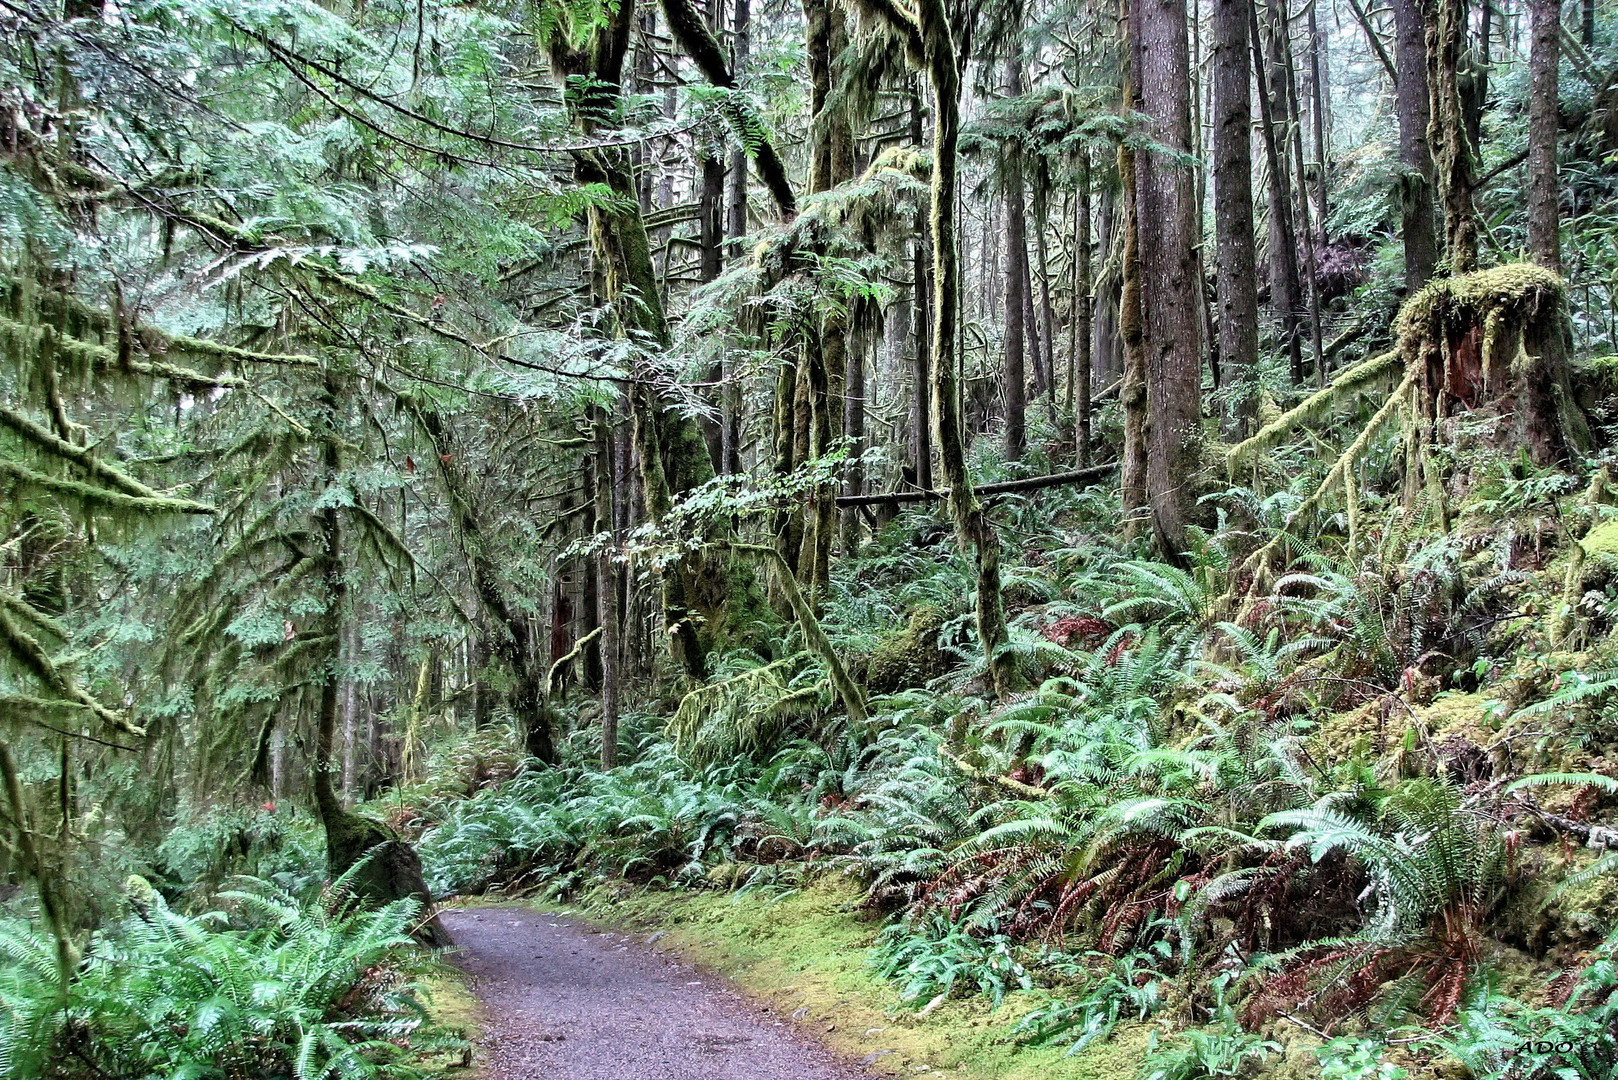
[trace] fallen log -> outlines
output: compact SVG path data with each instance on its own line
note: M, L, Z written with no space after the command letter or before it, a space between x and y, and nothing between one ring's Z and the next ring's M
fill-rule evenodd
M1003 481L973 486L974 494L980 498L1004 494L1013 494L1079 483L1099 479L1116 470L1116 463L1112 463L1059 473L1008 481ZM949 490L915 490L837 497L836 506L843 507L922 502L946 498Z

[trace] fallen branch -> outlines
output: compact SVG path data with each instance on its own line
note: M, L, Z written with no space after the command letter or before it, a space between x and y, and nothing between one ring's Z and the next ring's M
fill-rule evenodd
M1046 789L1021 782L1010 777L978 769L954 754L941 745L938 752L941 758L963 775L975 780L1000 786L1025 798L1048 799L1052 793Z
M1080 483L1101 478L1116 470L1117 464L1113 463L1042 476L977 485L973 489L974 495L980 498L1003 494L1012 494ZM837 506L860 506L920 502L944 499L949 495L949 489L917 490L853 496L839 496L836 500Z

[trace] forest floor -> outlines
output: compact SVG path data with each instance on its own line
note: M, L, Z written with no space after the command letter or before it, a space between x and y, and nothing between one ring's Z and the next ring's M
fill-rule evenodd
M471 976L471 989L483 1003L478 1074L481 1080L804 1080L857 1080L867 1075L805 1038L792 1024L773 1017L717 977L652 948L642 939L521 904L443 910L441 917L461 950L455 962Z

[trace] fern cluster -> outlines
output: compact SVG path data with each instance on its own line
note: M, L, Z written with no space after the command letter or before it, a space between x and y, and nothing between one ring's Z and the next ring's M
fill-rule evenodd
M421 1056L454 1048L457 1036L426 1026L427 1009L415 978L428 962L408 936L420 910L408 900L370 911L354 910L339 891L302 903L268 883L248 879L222 897L234 911L187 916L173 910L146 883L133 879L129 915L95 937L74 980L62 986L50 940L22 923L0 925L0 1075L9 1080L90 1076L134 1080L157 1076L189 1076L204 1080L245 1080L250 1077L283 1076L303 1080L407 1080L425 1075Z

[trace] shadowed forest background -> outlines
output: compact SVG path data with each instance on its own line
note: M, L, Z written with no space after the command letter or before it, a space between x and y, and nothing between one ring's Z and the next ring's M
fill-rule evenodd
M918 1029L993 1031L993 1068L961 1049L955 1076L1075 1076L1606 1080L1618 1069L1618 234L1618 8L1603 0L561 0L474 4L421 0L0 0L0 1078L427 1077L470 1061L434 901L491 894L672 917L700 902L716 925L774 906L782 928L824 900L874 1000Z

